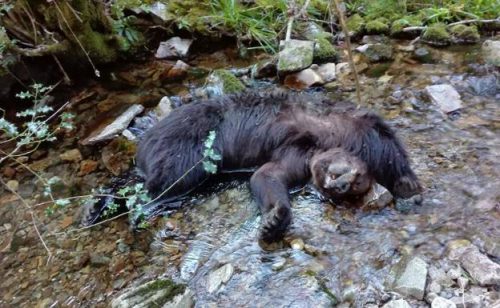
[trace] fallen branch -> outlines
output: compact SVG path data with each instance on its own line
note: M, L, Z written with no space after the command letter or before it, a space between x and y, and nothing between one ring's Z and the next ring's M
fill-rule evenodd
M451 27L456 25L465 24L479 24L498 23L500 26L500 18L496 18L498 19L486 19L488 20L482 19L474 19L464 20L452 23L446 25L447 27ZM402 29L403 32L408 32L423 31L427 29L429 27L425 26L410 26L412 27L407 27Z
M479 23L483 24L494 23L498 23L500 26L500 18L496 18L498 19L491 19L487 20L477 19L464 20L448 24L449 27L456 25L463 24Z
M65 41L60 42L48 45L37 45L37 47L32 49L30 48L21 48L14 45L12 47L13 50L23 56L30 57L40 57L44 56L51 55L68 51L70 46L69 42L65 40Z

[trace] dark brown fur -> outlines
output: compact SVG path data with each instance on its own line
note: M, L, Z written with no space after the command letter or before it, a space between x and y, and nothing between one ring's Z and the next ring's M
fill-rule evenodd
M260 167L251 177L251 188L264 216L262 238L267 241L273 241L282 237L291 221L291 213L288 192L290 187L308 182L311 177L310 161L317 155L339 147L360 159L377 182L383 185L397 197L407 198L418 193L420 188L417 178L410 167L406 152L392 130L383 121L379 116L370 113L356 114L349 113L321 115L306 110L285 93L260 95L256 93L245 93L196 102L178 108L149 131L138 147L137 164L144 174L147 189L155 196L174 185L163 197L174 197L187 193L207 179L209 175L200 164L176 184L172 184L203 158L203 143L211 130L217 132L214 148L223 158L218 163L218 170L232 170L255 167Z

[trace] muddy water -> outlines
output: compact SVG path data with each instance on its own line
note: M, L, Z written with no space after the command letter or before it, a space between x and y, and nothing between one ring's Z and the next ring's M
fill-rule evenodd
M391 297L383 283L391 267L403 254L418 255L430 264L442 264L446 242L456 239L468 239L497 258L500 239L500 185L499 181L500 163L499 119L500 81L498 73L481 64L478 48L474 46L455 50L432 50L437 61L433 64L418 64L399 55L382 77L362 77L362 99L389 120L406 144L416 171L426 189L423 204L407 213L401 213L391 207L373 212L321 202L308 188L293 194L294 223L284 245L269 251L261 248L256 241L260 219L246 182L216 194L193 200L191 206L157 220L153 227L143 233L132 233L123 219L90 229L71 232L77 223L72 208L48 218L38 223L54 256L47 265L46 254L20 204L7 194L2 195L0 223L2 236L1 271L4 278L0 283L1 306L37 305L44 306L106 306L121 290L159 276L170 277L189 286L198 307L268 306L277 307L328 307L340 303L361 307ZM451 115L444 115L423 94L425 85L451 83L462 95L464 109ZM229 263L233 270L229 280L220 286L212 287L210 278L214 271ZM336 99L354 100L354 93L333 90L324 94ZM64 165L53 171L68 174L74 173ZM95 180L106 173L98 171Z

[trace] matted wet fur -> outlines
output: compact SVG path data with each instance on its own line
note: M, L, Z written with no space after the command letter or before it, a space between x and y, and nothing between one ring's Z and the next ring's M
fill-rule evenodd
M284 92L265 94L254 92L246 92L239 94L198 101L177 108L149 131L138 146L137 165L144 175L147 189L154 197L173 185L164 197L168 198L185 194L210 177L200 164L181 179L177 184L173 184L203 158L203 144L210 131L217 132L213 149L223 157L217 164L218 170L234 170L255 167L260 167L251 177L251 188L263 214L262 239L268 242L281 239L292 220L288 192L290 187L305 183L311 179L311 162L314 156L335 148L341 148L360 159L376 181L386 187L396 198L407 198L419 193L421 189L417 178L411 168L405 150L393 131L377 114L362 112L346 112L323 115L305 108L299 97Z

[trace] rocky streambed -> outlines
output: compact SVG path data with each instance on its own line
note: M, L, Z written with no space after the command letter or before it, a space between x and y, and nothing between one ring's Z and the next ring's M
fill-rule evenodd
M182 208L154 221L148 229L132 233L126 219L118 219L90 228L81 228L79 218L79 205L75 204L47 217L43 214L46 204L35 207L37 225L52 255L49 261L28 213L16 196L4 189L0 198L0 295L0 306L73 307L135 306L198 307L268 306L279 307L495 307L500 305L500 203L499 162L500 76L493 62L494 52L482 53L480 44L442 49L369 35L359 45L355 60L360 76L362 102L385 117L397 131L407 146L415 169L425 188L423 205L409 209L397 209L390 205L383 208L361 208L324 202L308 188L294 193L293 206L294 224L283 244L266 251L256 241L260 219L246 183L236 182L211 194L194 197ZM48 178L55 175L63 180L56 193L61 196L84 194L129 169L135 152L135 143L143 131L173 108L199 97L210 96L252 88L262 90L283 86L303 90L318 108L352 108L355 98L353 73L345 62L346 54L338 54L339 60L311 66L314 56L313 45L307 45L301 58L275 59L260 55L247 60L240 60L232 48L183 60L158 60L117 69L106 81L76 92L70 100L79 130L60 139L59 143L39 149L21 161ZM23 199L40 200L43 186L18 163L4 166L1 174ZM324 96L335 102L334 106L320 106ZM499 51L490 42L486 49ZM277 70L282 73L280 79L274 77ZM172 57L182 57L182 49Z

